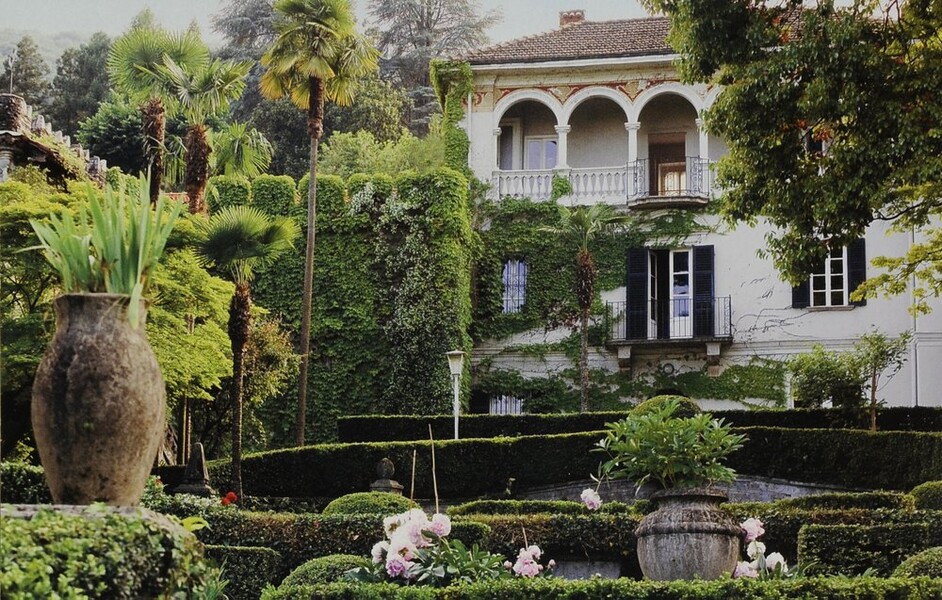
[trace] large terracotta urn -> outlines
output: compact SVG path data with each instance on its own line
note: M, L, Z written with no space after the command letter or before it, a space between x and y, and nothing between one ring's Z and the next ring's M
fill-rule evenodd
M650 498L656 503L657 509L643 518L636 530L638 558L643 574L649 579L665 581L679 579L715 579L732 573L739 559L741 528L734 518L719 508L728 498L725 492L711 488L679 488L657 491Z
M61 504L88 504L99 501L120 506L138 504L164 432L165 406L164 380L144 332L145 306L141 300L140 323L134 328L128 318L129 297L115 294L67 294L55 299L56 330L37 370L32 392L32 424L38 451L54 501Z

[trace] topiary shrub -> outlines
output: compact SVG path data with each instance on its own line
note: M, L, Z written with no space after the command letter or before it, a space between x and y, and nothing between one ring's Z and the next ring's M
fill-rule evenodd
M247 178L240 176L213 176L208 181L206 197L210 212L214 213L228 206L249 204L251 196L251 184Z
M78 514L43 509L31 516L27 512L4 509L0 524L0 594L5 598L98 598L123 599L184 597L189 598L217 597L208 592L220 588L220 572L203 559L202 547L194 536L160 515L134 509L110 509L101 505L91 505Z
M336 582L348 571L354 568L368 566L370 560L365 557L348 554L332 554L307 561L289 574L281 583L280 588Z
M896 569L893 574L894 577L915 577L924 576L938 578L942 578L942 547L934 547L923 551L903 561Z
M658 395L636 405L630 412L633 414L645 414L659 410L666 403L672 401L677 401L677 407L672 416L678 418L686 418L694 416L700 413L701 409L695 402L685 396L673 395Z
M942 510L942 481L930 481L921 484L912 489L910 493L915 499L916 508L922 510Z
M329 503L323 510L323 515L346 515L369 514L380 514L384 516L388 516L404 512L418 506L415 502L397 494L385 492L358 492L342 496Z

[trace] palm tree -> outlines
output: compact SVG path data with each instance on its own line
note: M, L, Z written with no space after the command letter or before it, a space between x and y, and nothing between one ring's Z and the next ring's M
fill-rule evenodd
M298 231L297 225L288 218L272 218L255 208L244 206L228 206L203 224L203 238L199 245L200 255L235 283L235 290L230 304L228 330L233 358L233 375L231 385L232 417L232 449L231 490L242 498L241 456L243 377L245 350L251 329L251 299L250 286L257 268L270 264L283 252L291 248Z
M152 203L156 203L161 186L163 165L163 149L168 103L173 109L176 100L165 84L164 79L156 74L156 66L163 65L166 58L194 70L204 67L209 63L209 50L195 32L189 31L183 34L171 34L159 29L142 27L134 28L114 42L108 57L107 68L112 81L118 89L140 104L145 140L145 155L150 173L150 195Z
M261 79L261 92L268 98L276 99L289 95L297 106L307 111L307 126L310 142L307 218L307 232L300 346L302 361L300 370L297 421L297 444L304 444L308 365L309 361L310 332L316 217L316 170L318 145L323 132L324 106L326 99L344 106L352 101L357 79L377 69L378 51L355 31L355 23L349 0L275 0L277 39L261 60L267 68Z
M264 172L272 161L273 149L271 144L262 133L245 123L233 122L219 132L213 132L212 139L212 144L214 148L214 163L213 172L218 175L239 175L250 178L256 177Z
M579 243L576 259L576 269L575 288L580 314L580 333L581 339L580 362L580 411L585 412L589 411L588 396L589 373L588 368L588 320L594 297L597 272L588 243L602 234L612 231L616 225L627 222L632 219L627 215L616 215L610 205L600 204L589 206L579 206L572 209L559 205L559 226L542 228L551 233L566 235Z
M204 194L209 174L211 149L205 120L241 95L245 87L245 78L252 66L252 62L232 62L215 59L206 64L192 68L165 55L162 64L155 65L152 72L155 78L162 80L165 88L174 95L188 123L187 131L184 139L185 155L185 186L191 214L205 212Z

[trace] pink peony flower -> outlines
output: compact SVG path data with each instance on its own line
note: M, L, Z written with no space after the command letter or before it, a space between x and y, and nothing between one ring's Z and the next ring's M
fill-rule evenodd
M752 542L763 535L765 531L763 527L763 523L757 518L749 518L740 525L745 535L745 542Z
M451 531L451 522L449 516L442 514L435 514L431 520L431 526L429 530L436 535L443 537L448 536Z
M386 564L386 570L388 575L392 578L394 578L402 576L408 578L409 569L415 564L400 555L391 553L387 559Z
M374 545L371 551L372 563L377 564L382 563L385 555L389 548L389 543L386 541L381 541Z
M555 560L554 559L550 559L547 565L548 569L553 570L556 568L557 564Z
M754 540L747 546L746 552L749 558L756 559L760 555L764 555L766 548L764 543Z
M513 563L512 563L508 560L503 563L504 568L509 569L507 570L512 569L513 565Z
M754 563L743 562L738 563L732 575L733 578L740 578L744 577L751 578L757 578L759 575L758 570Z
M581 494L581 500L589 510L598 510L602 504L601 498L597 491L587 487Z
M540 548L536 545L531 545L525 550L534 560L538 560L542 557L542 552Z
M521 555L513 566L513 572L520 577L536 577L544 567L538 563L528 554L527 554L525 559L522 552Z

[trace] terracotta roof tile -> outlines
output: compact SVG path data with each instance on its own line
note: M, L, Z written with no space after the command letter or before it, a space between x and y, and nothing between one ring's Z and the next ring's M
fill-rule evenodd
M461 57L473 65L495 64L517 62L540 62L592 58L605 58L674 53L666 40L669 27L669 21L661 16L639 19L604 21L585 21L568 25L551 31L514 40L470 52Z

